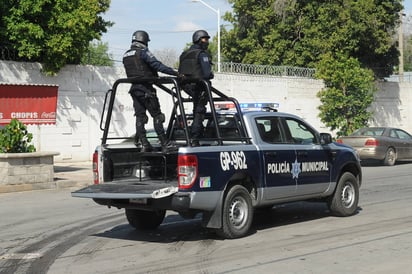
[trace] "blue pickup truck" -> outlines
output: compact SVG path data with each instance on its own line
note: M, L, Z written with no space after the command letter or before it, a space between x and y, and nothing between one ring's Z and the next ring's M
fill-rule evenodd
M103 132L102 143L96 150L93 159L94 184L71 193L75 197L91 198L98 204L125 210L126 217L130 225L139 230L156 229L163 221L167 210L173 210L185 218L193 218L201 212L203 226L215 230L222 238L238 238L247 235L250 229L255 208L269 208L277 204L298 201L324 201L334 216L349 216L357 213L362 174L359 158L351 147L333 142L330 133L319 133L305 121L295 115L278 112L270 106L248 105L249 109L243 109L236 99L227 96L204 81L205 89L209 99L208 112L204 120L204 133L199 146L191 147L190 130L192 115L185 112L185 104L192 104L192 98L184 96L179 81L171 76L153 79L118 79L107 93L103 119L101 125ZM174 105L167 128L167 135L179 148L172 152L162 152L160 145L154 144L154 152L143 152L131 142L123 141L113 143L108 136L112 111L118 84L149 81L172 96Z

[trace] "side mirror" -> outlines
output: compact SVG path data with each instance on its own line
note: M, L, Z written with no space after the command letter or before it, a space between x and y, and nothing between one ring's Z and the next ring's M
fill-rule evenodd
M320 133L320 141L321 145L326 145L332 143L332 138L331 134L327 133Z

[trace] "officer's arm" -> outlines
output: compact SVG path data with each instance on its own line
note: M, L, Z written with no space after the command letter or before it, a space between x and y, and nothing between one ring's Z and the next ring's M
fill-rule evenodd
M167 66L162 63L147 49L142 51L141 56L142 60L148 64L152 69L163 73L171 75L178 76L178 73L174 69Z

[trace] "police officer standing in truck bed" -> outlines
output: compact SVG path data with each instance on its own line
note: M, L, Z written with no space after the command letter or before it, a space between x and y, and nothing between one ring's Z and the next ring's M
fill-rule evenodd
M205 80L209 82L213 77L211 57L207 51L210 37L205 30L198 30L193 33L192 39L193 45L188 50L183 52L180 57L179 73L184 75L185 79L196 80ZM204 84L199 82L194 81L194 82L184 85L183 90L193 98L193 115L194 115L191 132L192 146L199 146L199 140L202 136L203 130L203 122L206 111L206 105L208 100Z
M142 152L147 152L152 151L152 147L146 136L145 124L148 122L147 110L153 118L154 128L158 136L164 152L174 148L166 136L163 124L165 120L165 115L161 112L159 100L156 94L156 90L150 83L145 84L132 84L129 92L133 100L133 104L136 118L136 129L135 144L138 145L139 138L142 146ZM146 31L138 30L133 33L131 48L123 55L123 63L126 71L127 77L134 77L149 78L158 77L158 71L169 75L178 76L178 72L171 68L161 63L148 49L149 36Z

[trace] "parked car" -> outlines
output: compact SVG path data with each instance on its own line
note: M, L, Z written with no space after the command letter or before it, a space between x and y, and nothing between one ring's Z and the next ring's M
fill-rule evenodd
M355 148L361 160L365 161L372 160L377 160L388 166L394 165L396 161L407 160L412 160L412 135L402 129L389 127L366 127L357 130L350 135L341 137L336 142L351 146Z

